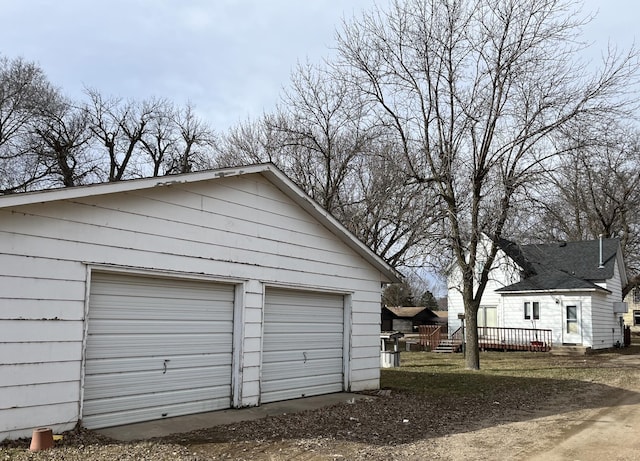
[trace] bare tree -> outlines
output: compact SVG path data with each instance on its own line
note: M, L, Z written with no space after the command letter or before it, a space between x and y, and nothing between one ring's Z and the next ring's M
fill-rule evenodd
M282 115L266 114L256 120L248 120L233 127L221 136L220 140L215 146L215 164L219 167L228 167L269 162L274 164L286 171L289 156L282 134L275 127L284 123L273 119Z
M194 106L190 103L174 112L173 122L175 125L178 136L177 148L167 165L167 174L184 173L204 169L210 167L212 162L215 134L213 130L207 123L197 116Z
M49 173L38 154L30 150L29 138L34 129L42 120L42 109L50 106L57 96L57 91L48 81L41 68L34 63L19 58L11 60L5 57L0 57L0 193L8 193L26 190Z
M498 249L496 242L502 235L517 193L539 175L559 152L553 140L556 133L574 123L599 119L623 112L629 100L623 91L635 77L637 68L635 52L607 58L600 72L592 73L578 61L580 46L576 37L584 23L579 14L579 2L558 0L399 0L393 2L388 12L375 10L346 25L338 38L339 59L336 65L355 87L377 105L380 123L395 132L407 172L418 183L434 185L441 200L443 221L442 243L451 253L455 265L461 276L461 290L467 323L466 340L469 346L465 358L467 369L480 369L476 314ZM492 240L485 254L482 247L483 234Z
M279 133L284 148L288 148L290 154L288 170L293 179L304 186L308 193L326 209L332 212L345 205L340 203L344 188L351 186L355 171L356 159L371 150L372 142L379 134L368 116L369 105L360 98L359 93L353 91L344 79L338 79L325 68L308 65L299 65L292 75L290 90L285 91L280 110L280 116L268 119L273 130Z
M148 129L148 125L155 115L158 108L162 105L162 101L154 99L140 102L134 101L126 101L113 97L104 97L96 90L87 88L86 92L90 100L86 107L90 120L90 128L96 138L106 151L109 165L108 167L107 180L111 182L120 180L133 176L145 176L143 171L132 171L133 160L137 160L135 156Z
M76 107L67 99L59 96L56 101L47 106L39 107L38 112L41 117L39 122L34 126L29 141L28 148L40 157L48 172L49 184L54 185L61 183L65 188L99 181L99 166L91 147L92 134L89 128L89 121L87 112L82 108Z
M408 269L424 266L436 249L433 246L433 238L441 218L438 207L433 203L436 195L425 190L425 186L409 179L402 167L402 159L393 147L378 142L373 154L361 157L358 162L357 179L349 184L349 195L345 201L349 204L338 217L359 238L394 267Z
M257 123L246 123L231 131L221 144L223 151L218 157L219 164L232 165L269 161L275 163L296 183L370 247L396 268L424 263L430 229L437 220L424 191L426 187L416 183L398 166L402 159L397 156L395 146L382 135L385 131L371 115L368 105L345 80L338 78L327 69L305 65L298 68L292 75L292 85L285 95L277 113L263 116Z
M601 234L608 238L619 237L629 271L636 274L640 272L640 173L639 165L640 153L640 134L635 130L627 128L617 128L614 123L593 132L593 127L579 132L582 142L579 147L571 151L555 169L550 171L547 193L540 193L536 201L541 211L539 218L546 224L537 231L537 238L549 240L577 240L597 238ZM573 139L577 133L569 133Z

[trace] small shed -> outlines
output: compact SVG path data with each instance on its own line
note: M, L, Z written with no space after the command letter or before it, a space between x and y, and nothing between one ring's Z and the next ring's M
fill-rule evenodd
M382 308L381 321L383 331L399 331L406 334L415 333L419 325L432 325L441 323L440 318L431 309L424 307L391 307L385 306ZM447 325L445 320L444 325Z
M90 429L343 391L359 391L379 388L380 364L379 326L381 285L399 282L399 275L270 163L243 167L5 196L0 197L0 431L0 439L29 436L33 428L48 426L57 431L72 429L78 422Z

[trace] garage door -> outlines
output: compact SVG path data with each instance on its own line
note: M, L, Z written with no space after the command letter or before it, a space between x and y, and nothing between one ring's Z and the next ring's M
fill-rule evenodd
M265 301L261 398L263 403L343 391L343 366L344 316L343 297L340 295L277 289L267 289Z
M94 273L91 281L84 389L83 426L90 428L97 428L227 408L231 407L232 345L234 286L178 279L151 278L119 274Z

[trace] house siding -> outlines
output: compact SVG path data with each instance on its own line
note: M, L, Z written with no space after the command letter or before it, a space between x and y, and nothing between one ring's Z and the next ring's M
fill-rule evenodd
M593 295L593 307L592 311L593 321L593 349L613 347L617 343L624 344L624 335L623 328L620 321L622 314L615 314L613 311L613 303L622 301L622 287L620 281L620 273L617 263L614 267L614 275L612 279L607 280L607 288L611 293L602 294L598 293Z
M505 314L500 293L496 293L496 290L514 283L520 280L520 274L518 266L501 250L498 250L495 260L494 265L489 274L489 279L482 297L481 306L497 307L497 325L501 327L505 325L504 315ZM457 267L453 267L448 280L448 329L450 335L458 329L462 325L457 315L464 313L464 306L461 292L462 286L460 271ZM483 252L488 252L490 241L484 240Z
M353 391L377 388L379 384L379 368L371 358L378 357L380 293L381 274L264 177L253 174L199 183L177 183L171 186L0 209L0 328L3 333L0 343L0 376L12 376L0 383L0 439L29 435L32 428L46 424L60 430L73 428L80 415L82 354L88 267L127 268L137 272L150 271L236 283L240 288L242 325L239 331L241 350L236 352L237 371L234 400L236 406L258 405L260 392L260 362L264 285L285 283L292 286L350 294L352 308L350 342L351 371L346 380Z

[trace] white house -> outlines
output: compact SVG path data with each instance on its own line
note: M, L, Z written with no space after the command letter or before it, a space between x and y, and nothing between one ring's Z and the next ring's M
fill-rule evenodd
M59 431L70 429L79 422L90 429L200 412L257 405L262 403L347 390L356 391L379 388L379 345L381 285L398 281L399 275L271 164L5 196L0 197L0 439L28 436L34 427L47 426Z
M499 249L478 314L478 326L552 330L553 345L578 345L594 349L609 348L623 343L625 305L622 301L622 288L628 283L619 240L612 239L544 244L520 245L503 239L498 242ZM453 270L448 279L449 316L449 335L461 326L457 315L464 312L459 271ZM484 239L485 249L491 241Z

